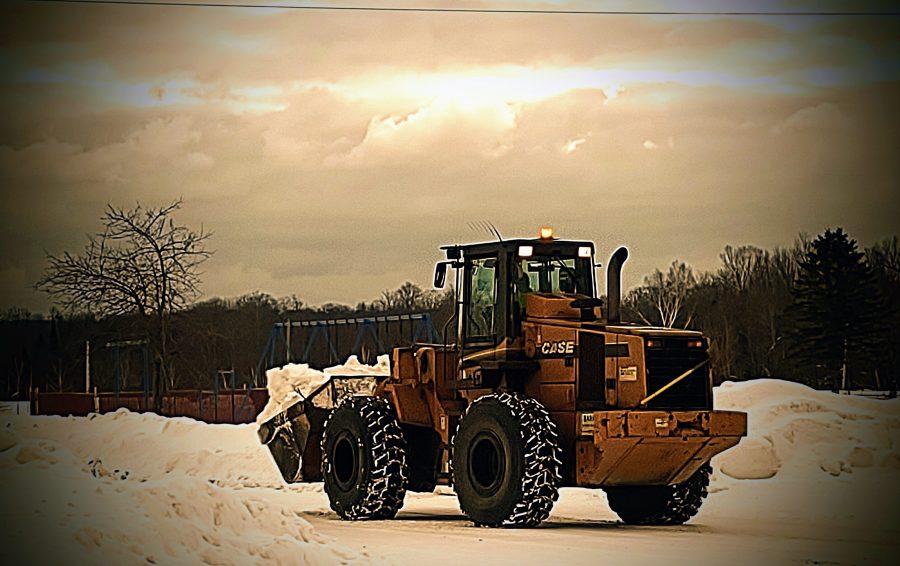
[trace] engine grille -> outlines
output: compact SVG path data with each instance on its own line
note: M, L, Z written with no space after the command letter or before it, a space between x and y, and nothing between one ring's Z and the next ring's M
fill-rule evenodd
M603 335L599 334L579 332L579 353L578 400L582 403L601 403L605 402L604 379L604 354L605 340Z
M708 352L702 348L687 348L688 339L665 338L661 348L646 348L647 374L647 394L651 395L682 374L708 358ZM712 400L709 385L709 365L700 368L646 404L648 408L671 409L712 409Z

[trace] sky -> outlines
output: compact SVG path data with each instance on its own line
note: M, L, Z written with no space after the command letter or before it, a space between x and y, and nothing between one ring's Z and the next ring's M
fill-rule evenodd
M679 259L701 270L716 270L724 245L790 246L800 232L813 235L840 225L864 247L900 233L900 134L896 105L900 97L900 16L677 16L372 12L31 3L17 2L0 7L0 243L0 310L14 305L45 313L51 303L32 288L46 266L46 253L78 252L99 227L105 206L163 205L183 197L176 221L212 232L213 257L203 265L203 298L261 291L277 296L296 295L309 304L368 301L410 279L428 289L441 244L492 239L472 224L490 221L507 237L532 237L547 224L562 238L594 240L601 263L621 244L631 251L623 273L625 289L639 285L644 276ZM364 0L299 2L294 5L499 8L503 9L840 11L868 9L858 2L655 2L487 0Z

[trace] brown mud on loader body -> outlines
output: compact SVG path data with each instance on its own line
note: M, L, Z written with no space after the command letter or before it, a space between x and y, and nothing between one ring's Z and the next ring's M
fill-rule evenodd
M393 350L391 376L380 377L372 395L347 395L331 409L318 408L312 401L335 380L321 386L304 400L261 425L259 432L287 482L323 480L332 508L344 519L392 518L400 508L406 491L432 491L438 483L453 484L462 509L475 524L490 526L535 526L548 517L562 485L604 488L611 508L628 524L681 524L695 515L707 492L711 457L737 444L747 430L746 413L714 410L707 340L700 332L631 325L620 321L620 273L628 251L621 247L610 259L607 276L608 308L602 309L596 293L593 243L584 241L562 241L542 233L543 238L445 246L447 260L436 264L435 287L444 286L448 266L455 269L456 312L445 328L443 344L421 344Z

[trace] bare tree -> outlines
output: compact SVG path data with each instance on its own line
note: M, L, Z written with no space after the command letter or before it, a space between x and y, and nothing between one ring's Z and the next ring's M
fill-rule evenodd
M395 290L382 290L381 297L368 305L361 303L356 310L363 310L367 307L379 312L412 312L437 310L445 303L453 292L433 290L424 290L414 283L407 281Z
M138 203L132 210L108 205L103 220L105 228L101 233L88 236L88 242L82 254L47 255L49 265L35 287L47 293L63 308L70 311L84 311L104 317L135 314L147 324L153 336L157 368L155 388L157 405L161 403L161 393L174 384L170 352L169 322L172 314L188 305L199 293L200 275L199 266L212 254L204 247L211 234L202 229L195 231L174 222L171 215L182 206L179 199L161 208L144 207Z
M752 246L741 246L734 248L730 245L726 245L720 256L723 266L720 271L720 277L725 283L740 292L745 291L750 284L752 277L760 270L760 266L766 264L769 256L768 252Z
M374 309L386 312L396 310L399 306L399 298L396 291L388 290L387 289L382 291L380 298L373 301L372 305Z
M900 240L897 236L893 236L875 244L870 248L865 251L869 264L876 267L879 271L883 273L885 278L896 282L900 282Z
M299 312L305 307L305 303L296 294L292 294L289 296L281 297L276 299L276 307L279 313Z
M875 369L875 377L876 387L881 388L884 383L891 397L896 397L900 373L900 240L896 235L880 242L865 250L867 261L874 271L884 302L884 308L882 316L886 322L884 326L883 360L882 367Z
M672 328L681 320L680 326L685 327L689 326L693 319L693 312L686 308L688 294L698 283L691 267L683 262L674 260L665 274L658 269L644 279L644 285L631 291L626 298L626 303L645 324L662 326Z
M397 306L402 309L411 310L418 308L421 304L424 297L423 291L419 286L407 281L394 292L397 299Z

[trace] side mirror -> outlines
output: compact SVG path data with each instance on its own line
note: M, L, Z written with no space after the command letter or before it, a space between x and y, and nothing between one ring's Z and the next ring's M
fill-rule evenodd
M443 288L445 284L446 278L447 266L447 262L440 262L436 264L434 279L434 288Z

